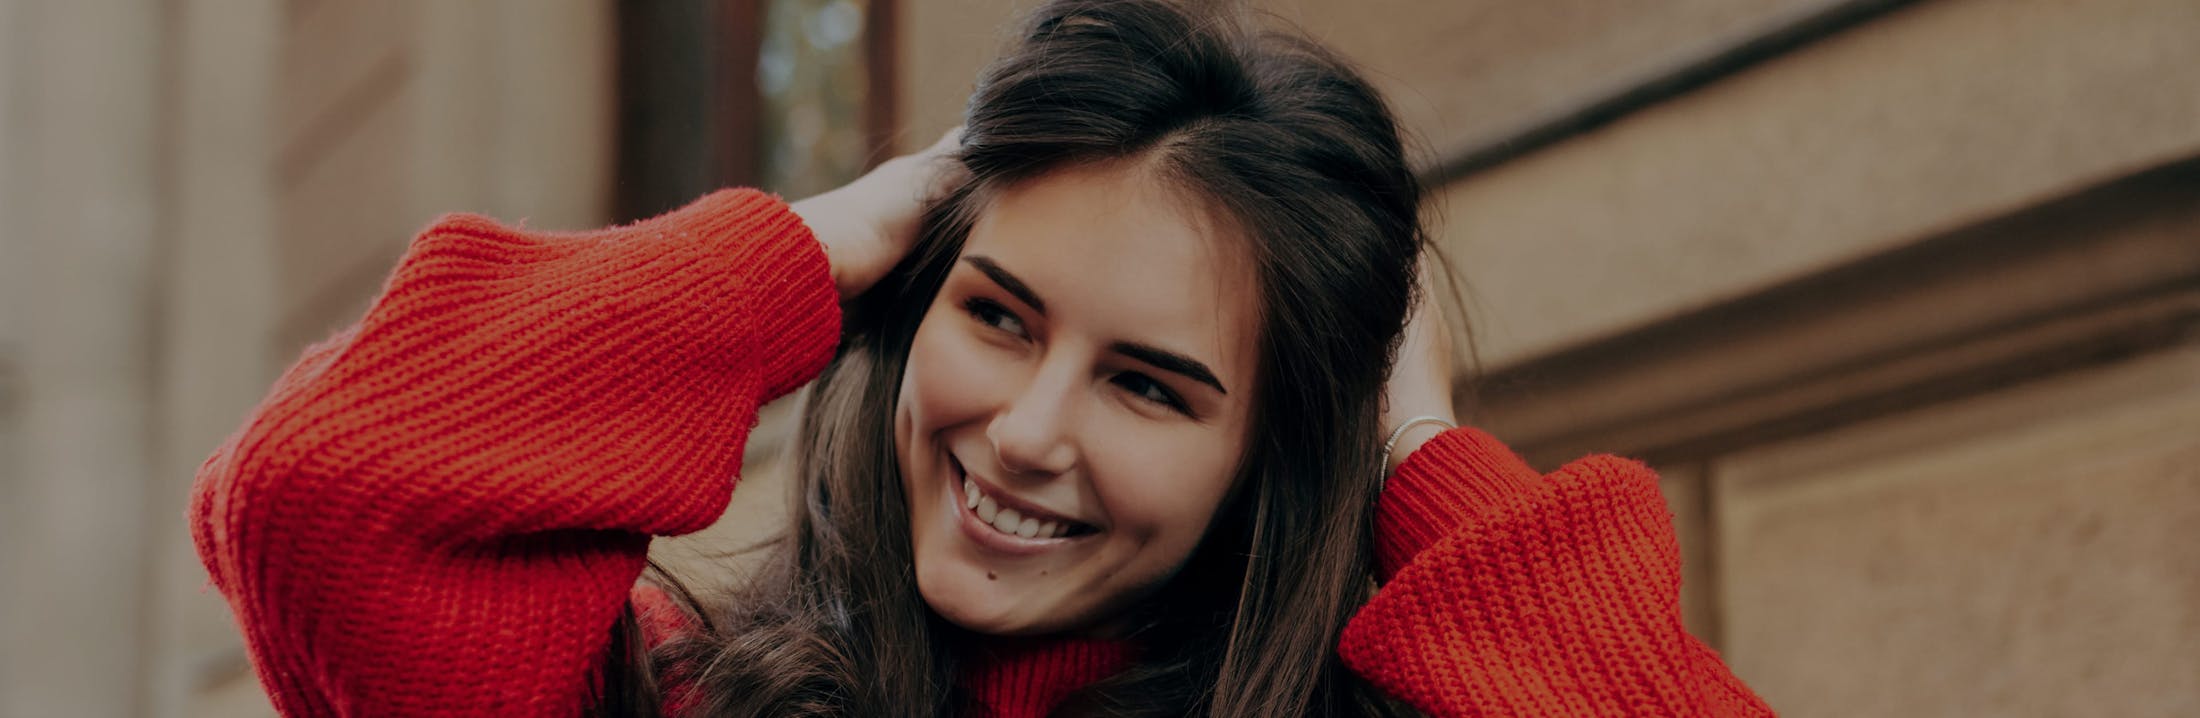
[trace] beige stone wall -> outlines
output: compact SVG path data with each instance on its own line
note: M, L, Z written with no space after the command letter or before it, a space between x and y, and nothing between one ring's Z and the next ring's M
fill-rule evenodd
M1715 463L1726 654L1742 677L1791 716L1916 715L1972 716L2193 715L2200 708L2200 469L2200 344L1805 439L1738 452Z
M444 212L471 211L547 229L580 229L601 224L609 215L612 114L610 5L595 0L521 1L451 3L404 0L396 2L318 2L295 9L282 30L275 101L277 149L275 164L278 300L285 309L277 344L285 351L318 338L360 313L413 233Z
M153 308L146 298L157 240L157 65L154 2L0 4L0 151L0 234L4 236L0 306L8 317L0 343L7 378L6 467L0 467L0 715L128 715L142 706L145 671L138 661L136 640L149 626L140 597L149 587L143 557L157 505L149 499L147 475L152 438L143 418L153 402L150 324Z
M2200 66L2200 6L2180 0L2110 0L2084 3L2020 0L1941 0L1903 10L1591 133L1447 187L1440 198L1444 244L1455 252L1476 299L1474 310L1484 360L1497 367L1724 300L2156 164L2200 151L2200 83L2167 81Z
M1600 0L1541 0L1530 4L1505 0L1361 0L1347 3L1319 0L1269 0L1259 5L1279 18L1340 50L1368 70L1406 126L1431 149L1440 152L1499 143L1561 115L1628 89L1787 23L1842 4L1839 0L1671 0L1653 3L1629 3Z
M1013 34L1008 22L1023 10L1036 6L1036 0L909 0L901 4L901 54L896 61L900 108L907 138L933 138L960 122L963 107L978 70L995 56ZM900 148L906 151L922 145Z
M598 0L443 2L80 2L0 2L0 248L0 496L0 711L1 716L270 716L220 596L207 591L183 521L184 498L197 463L237 424L301 345L356 317L412 233L442 211L473 210L546 228L580 228L604 223L610 198L610 4Z
M149 515L146 566L152 586L145 599L154 623L140 640L145 689L140 715L179 716L246 716L272 713L253 678L224 604L202 588L206 579L190 545L183 512L190 474L264 391L277 364L268 339L276 316L273 207L270 191L272 63L280 19L274 2L235 3L216 11L202 5L189 6L168 29L176 43L176 86L192 88L172 95L171 132L165 140L173 167L162 191L168 207L157 320L165 338L155 352L159 398L152 419L156 447L149 475L149 498L159 509Z

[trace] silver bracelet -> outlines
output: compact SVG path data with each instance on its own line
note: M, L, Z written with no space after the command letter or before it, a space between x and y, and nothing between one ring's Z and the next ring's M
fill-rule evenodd
M1387 482L1389 458L1394 451L1397 443L1406 431L1415 426L1427 423L1443 425L1448 430L1457 426L1440 417L1425 415L1411 418L1406 420L1390 432L1384 443L1383 453L1380 459L1378 485L1379 489Z

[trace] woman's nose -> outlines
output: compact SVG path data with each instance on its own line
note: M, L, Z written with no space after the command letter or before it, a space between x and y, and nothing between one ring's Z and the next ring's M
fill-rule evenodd
M1003 469L1016 474L1045 476L1065 473L1074 468L1079 458L1079 450L1072 431L1075 382L1067 373L1042 371L1037 374L1023 388L989 423L987 433Z

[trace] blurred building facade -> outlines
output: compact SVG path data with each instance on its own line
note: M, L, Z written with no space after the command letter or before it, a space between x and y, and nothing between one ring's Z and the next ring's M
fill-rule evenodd
M1547 468L1589 450L1638 455L1661 467L1686 552L1686 621L1782 712L1792 715L2200 715L2200 217L2200 5L2186 0L1690 0L1664 3L1272 0L1261 5L1354 58L1381 84L1421 143L1442 240L1463 275L1482 379L1461 408ZM634 217L728 182L803 193L841 179L892 149L913 149L955 123L971 80L1025 0L709 0L681 3L496 0L11 0L0 3L0 715L244 716L268 713L220 598L206 590L181 517L191 474L301 347L360 315L413 232L440 213L465 209L545 228L581 228ZM736 541L772 527L782 408L754 447L757 468L723 526L666 552Z

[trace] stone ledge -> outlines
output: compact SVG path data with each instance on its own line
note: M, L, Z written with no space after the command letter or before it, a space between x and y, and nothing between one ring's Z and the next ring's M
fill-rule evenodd
M1943 0L1915 5L1775 58L1582 135L1443 187L1436 198L1441 241L1462 262L1481 354L1490 367L1512 366L1731 300L1963 226L2024 209L2111 179L2200 153L2200 84L2164 82L2200 62L2200 9L2183 0L2105 0L2083 4L2035 0Z
M1478 387L1477 419L1543 464L1591 451L1613 451L1669 461L1703 456L1725 448L1805 433L1876 414L1993 389L2040 375L2190 340L2200 328L2200 247L2190 240L2200 229L2200 156L2093 188L2044 205L1935 237L1741 299L1491 374Z

